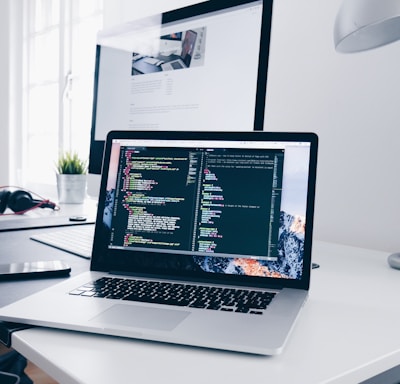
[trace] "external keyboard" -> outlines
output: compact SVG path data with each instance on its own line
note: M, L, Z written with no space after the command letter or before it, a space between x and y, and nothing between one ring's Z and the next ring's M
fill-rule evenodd
M31 239L56 248L63 250L88 259L91 257L94 234L94 225L75 225L77 226L67 227L54 231L37 234L30 237Z
M275 293L271 292L197 285L140 280L109 277L102 277L102 278L84 285L70 292L71 295L76 295L88 297L98 297L112 299L151 303L200 308L233 312L247 313L261 315L275 296Z

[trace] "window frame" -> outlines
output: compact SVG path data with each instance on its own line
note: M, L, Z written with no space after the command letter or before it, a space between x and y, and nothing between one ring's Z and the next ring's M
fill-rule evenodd
M53 84L58 87L57 98L58 109L57 130L56 135L58 148L53 152L61 153L68 150L73 150L72 145L73 140L71 127L72 115L71 101L67 96L73 81L72 66L73 38L74 28L78 28L91 18L98 27L94 29L94 39L104 20L104 0L93 0L92 4L96 7L93 12L82 16L74 7L84 7L88 4L82 4L77 0L20 0L22 1L11 1L15 16L12 20L19 21L13 26L16 32L14 45L18 48L12 57L17 65L10 70L16 89L14 98L15 102L11 107L15 120L11 126L16 129L10 129L10 138L13 150L10 156L10 173L16 175L9 179L11 184L22 186L41 191L49 191L54 195L56 180L55 176L50 178L50 171L46 178L37 182L32 176L28 175L29 169L29 146L32 139L29 123L29 108L32 87ZM36 37L58 29L58 76L54 81L33 83L29 71L33 42ZM55 3L59 4L58 24L45 23L44 29L35 30L35 21L34 16L36 3ZM87 141L89 144L90 132L90 123L87 128ZM93 75L94 73L95 44L93 44ZM45 165L54 169L53 159L48 158L51 163ZM81 156L88 156L89 147L86 152ZM91 96L93 88L87 90ZM74 12L79 17L74 17Z

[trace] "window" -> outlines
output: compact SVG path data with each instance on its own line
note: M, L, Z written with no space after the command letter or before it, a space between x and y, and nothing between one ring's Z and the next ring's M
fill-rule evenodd
M96 41L97 32L103 27L103 0L23 0L24 27L23 36L23 85L22 110L21 177L23 184L55 184L54 165L61 151L74 150L87 159L89 150Z

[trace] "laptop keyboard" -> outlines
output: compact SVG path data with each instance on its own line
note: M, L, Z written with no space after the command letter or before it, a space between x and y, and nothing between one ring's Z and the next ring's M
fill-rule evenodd
M181 69L184 67L179 63L181 62L172 62L171 65L173 68L173 69L177 70L175 69Z
M276 293L241 289L225 288L174 283L107 277L104 277L84 285L70 292L71 295L76 295L88 297L100 297L109 299L126 300L131 301L162 304L224 311L245 313L261 315L273 299Z

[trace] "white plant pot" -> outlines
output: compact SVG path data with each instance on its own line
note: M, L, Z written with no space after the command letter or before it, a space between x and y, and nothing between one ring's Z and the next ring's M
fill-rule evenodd
M57 185L58 197L59 203L64 203L79 204L84 202L86 195L86 190L87 180L86 175L82 174L57 174Z

